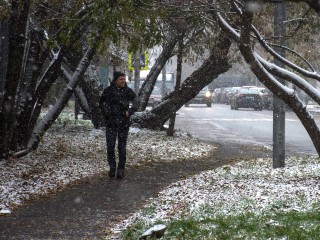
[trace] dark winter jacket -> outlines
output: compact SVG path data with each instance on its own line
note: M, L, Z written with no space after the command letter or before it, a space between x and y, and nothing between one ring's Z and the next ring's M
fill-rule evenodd
M139 105L137 100L136 95L132 89L126 86L123 88L118 88L113 84L104 90L102 95L100 99L99 105L105 120L106 127L116 128L121 129L130 127L130 118L137 110ZM129 114L128 118L125 113L127 110ZM130 108L129 103L132 102L132 106Z

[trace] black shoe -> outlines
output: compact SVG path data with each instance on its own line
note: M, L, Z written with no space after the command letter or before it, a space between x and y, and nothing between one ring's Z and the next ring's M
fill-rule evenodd
M114 168L115 169L111 168L108 173L109 178L111 178L115 177L115 175L116 169Z
M124 171L125 170L122 169L118 170L117 174L117 178L120 179L124 178Z

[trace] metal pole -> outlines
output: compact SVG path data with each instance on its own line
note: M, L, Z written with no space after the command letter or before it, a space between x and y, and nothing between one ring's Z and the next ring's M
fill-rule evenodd
M285 166L285 103L280 99L274 95L273 100L273 168L279 168ZM283 37L285 33L285 25L284 21L286 20L286 7L285 0L278 0L280 1L275 1L274 5L275 9L274 14L274 32L275 42L279 44L283 44ZM280 56L285 56L284 49L275 46L275 50ZM284 64L275 59L274 62L277 66L284 67ZM285 84L283 80L279 79L280 83Z
M166 64L165 64L162 70L162 76L161 91L161 97L163 98L166 94Z
M140 56L141 52L140 54L140 49L136 51L134 55L134 91L137 95L138 94L140 86Z

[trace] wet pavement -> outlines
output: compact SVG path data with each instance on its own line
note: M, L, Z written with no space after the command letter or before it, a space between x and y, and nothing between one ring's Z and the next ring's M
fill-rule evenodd
M13 211L10 216L0 216L0 239L103 239L108 236L110 227L115 223L126 218L130 214L135 212L143 206L148 198L155 197L160 190L172 183L191 175L220 166L229 162L260 157L270 157L273 153L261 147L246 145L232 144L213 144L219 148L208 158L202 160L151 164L144 166L128 168L124 180L109 179L107 175L100 175L93 178L69 187L54 194L32 201L28 204Z

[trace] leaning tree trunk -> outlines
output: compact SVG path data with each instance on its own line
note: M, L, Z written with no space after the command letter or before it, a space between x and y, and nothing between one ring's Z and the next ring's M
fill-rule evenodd
M89 115L89 106L84 94L82 90L79 86L77 86L74 91L74 93L76 100L80 106L80 107L84 112L84 113ZM62 71L61 76L65 81L67 85L71 80L72 78L72 76L66 68L67 67L62 66L61 69Z
M139 107L139 111L144 111L146 108L151 94L154 88L157 78L168 59L172 56L172 52L175 46L179 39L179 35L180 34L176 33L174 35L163 48L163 49L161 53L157 59L156 62L151 69L140 89L138 96L140 103Z
M99 107L99 101L103 91L101 83L99 78L93 69L94 66L89 67L79 83L79 87L83 93L88 107L87 109L83 109L90 119L95 129L104 126L104 120ZM74 71L76 67L72 65L72 61L73 62L79 61L76 54L71 55L69 53L65 62L70 70ZM68 71L64 71L64 75L66 75ZM81 97L78 95L76 95L76 98ZM80 101L80 105L82 105L81 103Z
M51 126L60 114L64 108L67 104L75 89L78 83L89 65L91 60L95 53L97 45L98 40L95 45L87 50L85 54L81 60L75 72L73 73L71 81L69 83L62 93L60 97L55 104L49 111L36 126L34 129L28 145L28 149L16 154L19 156L26 154L32 150L37 148L39 143L40 139L44 134Z
M249 12L244 11L242 18L242 23L240 39L239 44L239 48L241 53L245 60L250 66L252 71L263 84L274 94L286 103L291 109L298 117L302 123L309 135L314 145L319 156L320 156L320 130L317 125L314 119L301 100L292 91L288 91L286 87L282 86L273 76L266 71L263 66L255 56L254 52L251 48L250 40L251 26L253 19L253 14Z
M227 56L231 43L230 39L219 34L217 38L215 46L207 60L203 63L201 67L192 73L183 83L179 89L172 92L161 101L156 107L151 110L140 113L134 115L133 119L133 123L144 128L159 129L163 128L164 123L169 119L173 112L177 111L187 102L197 95L201 89L202 89L221 74L227 71L230 67Z
M63 26L55 25L59 31L55 36L58 43L64 32L68 32L70 38L67 43L63 44L56 53L51 52L52 56L50 61L50 54L51 48L50 44L41 42L41 40L46 40L39 34L44 34L43 27L42 28L43 19L46 19L47 15L45 6L39 5L33 13L30 27L34 31L42 31L37 34L33 37L40 37L37 39L32 38L31 34L30 37L31 41L37 40L34 45L35 47L37 42L43 50L40 52L36 52L36 49L29 48L33 50L34 58L30 57L30 59L36 60L31 68L27 67L31 70L32 76L26 75L23 83L28 85L25 96L21 101L21 106L18 110L17 126L15 129L15 135L17 139L17 143L12 142L11 149L12 152L18 151L22 149L26 149L33 130L38 121L42 108L43 104L48 93L60 74L60 68L63 56L65 55L66 51L70 51L71 47L77 41L87 28L87 25L83 23L84 19L81 19L82 14L86 12L85 10L78 12L80 21L70 30L70 26ZM40 57L36 55L40 53ZM44 44L47 46L42 46Z

